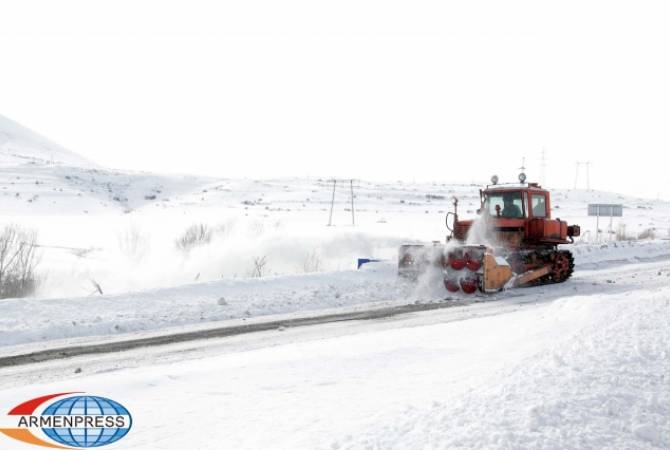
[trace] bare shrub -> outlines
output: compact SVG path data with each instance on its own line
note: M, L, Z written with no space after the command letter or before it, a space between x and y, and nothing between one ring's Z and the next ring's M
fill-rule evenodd
M222 238L226 238L231 234L233 226L232 223L220 223L216 227L215 226L213 231L217 236L221 236Z
M247 224L247 235L250 237L257 237L261 235L262 235L265 230L265 226L263 222L259 221L253 221Z
M634 240L634 237L627 234L626 229L626 225L622 223L621 222L618 226L615 236L617 241L629 241Z
M96 293L100 295L104 295L103 290L100 284L95 279L91 279L91 282L93 286L95 289L91 294L91 295L95 295Z
M14 225L7 225L0 234L0 298L15 298L28 296L34 293L38 285L38 281L35 272L39 259L37 253L36 232L32 230L26 230Z
M254 258L252 270L250 272L250 276L255 278L259 278L263 277L266 273L267 259L265 255L261 257Z
M141 229L137 226L133 225L118 235L118 245L122 253L132 260L139 261L145 256L149 248L149 238L147 234L143 233Z
M308 273L317 272L321 270L322 266L322 262L321 255L316 248L305 255L303 262L303 272Z
M656 235L655 230L654 228L649 228L642 231L642 232L638 234L638 239L648 239L652 240L655 239Z
M186 252L196 247L205 245L211 242L213 231L208 225L202 223L189 226L181 236L177 238L176 242L175 242L178 249Z

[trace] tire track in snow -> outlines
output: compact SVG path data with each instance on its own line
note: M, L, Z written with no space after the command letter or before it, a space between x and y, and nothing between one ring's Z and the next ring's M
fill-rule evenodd
M10 367L86 355L120 352L145 347L151 347L207 339L220 338L271 330L309 326L337 322L382 319L403 314L455 307L465 307L474 303L488 301L486 300L468 300L464 301L447 301L436 303L430 303L412 304L361 311L321 315L222 327L134 339L104 343L86 344L42 350L29 353L0 357L0 368Z
M482 295L471 299L446 300L435 302L410 304L347 312L266 321L165 334L154 336L100 343L80 344L0 357L0 369L82 356L115 353L147 347L154 347L200 340L222 338L259 332L351 321L368 321L415 313L452 308L465 312L444 321L456 321L511 312L526 304L542 304L573 295L588 295L605 292L612 293L623 291L635 290L635 286L623 284L609 284L601 275L614 272L653 272L657 270L654 263L633 263L623 265L617 270L610 267L603 269L601 274L596 270L588 270L565 283L526 288L505 292L501 298L496 294L486 296ZM487 309L473 309L476 304Z

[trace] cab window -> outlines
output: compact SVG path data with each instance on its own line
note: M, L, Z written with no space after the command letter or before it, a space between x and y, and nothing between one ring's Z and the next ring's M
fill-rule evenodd
M523 218L523 206L521 192L506 192L504 193L489 193L487 196L486 205L486 209L491 216L496 217L497 215L497 206L500 209L501 217L508 218Z
M544 195L533 194L535 195L531 195L531 203L532 213L533 217L543 218L548 216L547 215L545 197Z

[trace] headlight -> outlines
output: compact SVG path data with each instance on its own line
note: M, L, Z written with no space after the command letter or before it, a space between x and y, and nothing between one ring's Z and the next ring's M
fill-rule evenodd
M499 179L497 175L493 175L491 178L491 182L494 186L495 185L498 183Z
M520 173L518 178L521 183L525 183L526 177L525 173L521 172L523 173Z

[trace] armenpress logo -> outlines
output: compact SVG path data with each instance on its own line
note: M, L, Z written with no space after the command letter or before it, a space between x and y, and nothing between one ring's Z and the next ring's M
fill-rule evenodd
M0 433L17 440L30 444L46 447L63 449L101 447L118 441L127 435L132 425L132 416L125 407L111 399L96 396L80 395L83 393L59 393L36 398L20 404L9 411L7 419L13 427L0 428Z

